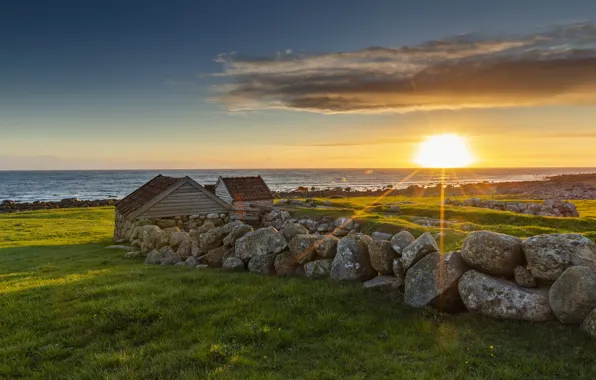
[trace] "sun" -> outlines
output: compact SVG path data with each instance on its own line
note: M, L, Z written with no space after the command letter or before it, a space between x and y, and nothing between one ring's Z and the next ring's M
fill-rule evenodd
M466 139L455 134L442 134L428 137L427 139L419 144L419 149L414 161L420 166L428 168L459 168L468 166L475 161L467 146Z

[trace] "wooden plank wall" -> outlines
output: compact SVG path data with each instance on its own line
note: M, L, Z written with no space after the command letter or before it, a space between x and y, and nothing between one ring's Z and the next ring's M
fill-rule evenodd
M167 217L183 215L187 215L211 213L228 213L229 211L223 206L196 188L189 184L185 184L157 203L138 217Z

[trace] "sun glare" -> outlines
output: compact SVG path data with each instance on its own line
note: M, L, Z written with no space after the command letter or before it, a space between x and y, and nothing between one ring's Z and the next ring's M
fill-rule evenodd
M468 166L474 162L474 158L468 149L466 139L454 134L443 134L429 137L419 145L419 149L414 161L420 166L428 168L458 168Z

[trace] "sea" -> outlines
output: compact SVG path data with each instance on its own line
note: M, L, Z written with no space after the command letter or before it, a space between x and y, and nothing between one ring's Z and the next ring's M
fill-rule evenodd
M219 176L246 176L261 175L273 191L290 191L300 187L323 189L340 187L360 190L381 188L390 185L396 188L405 188L411 185L432 186L441 183L457 185L466 183L523 181L544 179L550 176L565 174L596 173L596 168L469 168L467 169L273 169L227 170L115 170L61 171L0 171L0 200L13 200L18 202L43 201L53 201L74 197L87 200L104 199L120 199L128 194L158 174L176 177L189 176L201 184L214 184Z

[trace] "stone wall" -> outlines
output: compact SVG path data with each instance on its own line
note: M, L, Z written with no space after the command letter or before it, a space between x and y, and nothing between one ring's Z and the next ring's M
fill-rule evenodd
M571 217L579 217L579 212L574 204L566 201L556 200L546 200L541 204L530 202L512 202L488 200L483 200L479 198L471 198L463 201L448 199L444 200L446 205L463 206L485 208L496 210L542 216Z
M596 336L596 244L584 236L577 234L554 234L534 236L523 240L517 237L486 231L477 231L469 234L460 251L441 254L435 239L428 231L417 237L404 230L394 235L378 233L369 236L352 229L342 238L310 228L293 221L289 218L277 227L269 226L257 229L237 221L217 226L207 219L198 227L185 232L176 227L161 228L156 225L138 225L132 234L135 248L126 254L127 258L143 257L147 264L187 266L199 269L216 268L237 271L247 271L262 275L297 276L312 279L328 278L338 281L359 281L366 287L400 295L406 305L416 308L431 307L450 313L465 311L486 315L494 318L540 322L558 319L561 323L579 325L590 334ZM354 221L342 220L342 224L350 225Z

